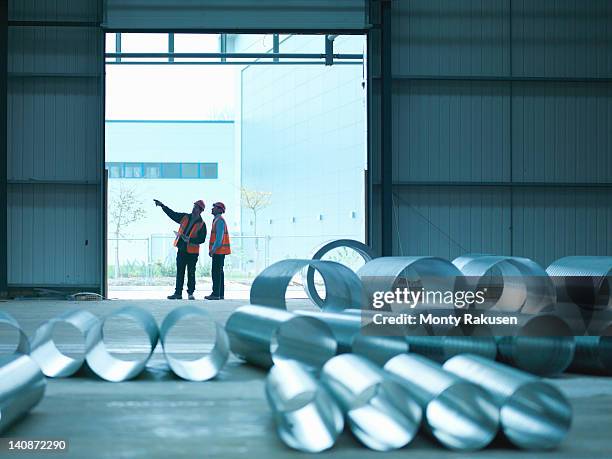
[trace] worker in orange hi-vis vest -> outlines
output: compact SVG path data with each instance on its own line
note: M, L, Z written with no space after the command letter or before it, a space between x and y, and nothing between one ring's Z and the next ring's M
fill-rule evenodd
M203 200L199 200L194 203L191 213L183 213L174 211L159 201L154 199L156 206L161 206L163 211L174 221L180 225L178 231L174 231L176 236L173 246L177 247L177 255L176 262L177 268L175 290L174 294L167 297L169 299L182 299L182 293L184 281L185 269L187 269L188 278L187 291L189 300L194 300L196 266L199 255L199 245L205 241L207 231L206 226L201 217L201 213L205 210L205 204Z
M213 285L212 294L204 297L209 300L217 300L224 299L224 266L225 256L231 253L228 227L222 215L226 210L225 205L221 202L214 202L212 209L212 214L214 217L211 229L211 236L209 240L209 256L212 257L212 264L211 273Z

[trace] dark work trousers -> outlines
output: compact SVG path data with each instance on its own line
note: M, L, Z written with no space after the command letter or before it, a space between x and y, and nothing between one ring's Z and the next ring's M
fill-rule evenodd
M182 293L184 282L185 269L187 268L188 279L187 284L187 290L188 294L193 294L195 290L195 280L196 266L198 258L198 254L188 253L180 250L177 252L176 265L177 265L176 280L175 294L182 295Z
M212 264L211 273L213 286L212 291L212 295L224 298L224 264L225 254L214 254L212 257Z

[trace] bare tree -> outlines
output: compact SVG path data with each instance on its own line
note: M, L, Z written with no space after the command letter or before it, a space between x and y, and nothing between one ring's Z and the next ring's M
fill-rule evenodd
M257 213L264 208L269 206L271 202L271 192L252 190L242 187L241 190L241 203L243 207L251 210L253 214L254 231L254 235L257 236ZM257 244L257 238L256 240L256 246Z
M109 221L112 232L116 240L115 249L115 278L120 277L119 250L119 238L125 236L125 232L128 227L142 219L146 213L142 202L139 198L134 188L121 184L118 189L112 195L109 207Z

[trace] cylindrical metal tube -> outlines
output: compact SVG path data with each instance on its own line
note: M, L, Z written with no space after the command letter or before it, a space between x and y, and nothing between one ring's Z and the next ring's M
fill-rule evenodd
M541 314L534 316L521 316L520 330L515 336L500 336L496 337L498 352L498 360L528 372L542 376L552 376L562 373L571 363L574 355L575 345L575 339L569 326L560 318L552 314Z
M99 320L93 313L80 309L71 309L47 321L36 330L32 343L31 357L35 360L47 377L68 377L77 372L82 366L86 357L86 348L85 337L90 329L100 324ZM58 348L58 344L54 338L54 328L60 324L65 324L77 330L82 340L81 346L77 346L71 356L67 355Z
M225 328L228 333L231 351L240 358L252 364L266 368L285 360L296 360L311 368L318 369L329 359L336 354L337 343L329 327L321 321L312 317L299 316L285 310L269 307L253 305L245 305L236 309L227 320Z
M44 395L46 386L46 379L36 362L27 355L12 355L10 356L0 356L0 433L4 432L7 428L37 405Z
M413 396L423 409L424 417L428 430L440 443L451 449L472 451L486 447L496 436L499 426L499 410L490 394L480 387L451 373L443 370L441 366L421 356L414 354L402 354L392 358L385 364L384 369L396 377Z
M373 250L368 246L362 242L350 239L340 239L325 243L316 250L311 258L314 260L320 260L328 253L338 248L349 248L358 253L365 262L371 261L375 256ZM304 283L305 290L311 300L320 307L324 308L324 301L317 291L315 284L315 268L309 265L306 275L306 280Z
M353 338L360 332L362 325L362 319L357 315L338 313L301 310L296 310L295 313L302 316L312 317L325 323L329 328L333 334L338 344L338 353L344 353L351 352Z
M160 327L160 340L164 354L169 366L175 374L184 379L194 381L204 381L215 377L224 366L229 356L229 340L224 328L213 320L207 312L199 308L192 306L183 306L172 310L165 318ZM193 318L203 318L214 323L215 329L215 338L214 345L211 351L205 355L196 359L182 359L171 353L167 346L167 342L171 334L172 328L180 321L188 317Z
M570 428L572 416L571 406L562 393L553 386L529 374L494 361L478 356L465 354L453 357L443 365L444 369L483 387L493 395L495 402L500 409L500 425L506 437L516 446L527 449L553 449L562 442Z
M559 301L571 302L587 310L597 310L612 309L612 256L569 256L554 261L546 270L556 288Z
M410 348L408 343L404 337L394 336L372 336L360 333L354 336L352 344L352 352L368 359L380 366L384 365L388 360L396 356L409 352Z
M612 375L612 324L602 330L600 336L576 336L575 339L576 346L573 361L567 370L571 372L593 374Z
M30 343L26 333L25 333L16 319L6 312L0 311L0 325L3 325L14 331L19 335L18 340L13 349L12 348L10 353L29 354L30 352Z
M344 427L344 420L342 412L325 387L310 374L307 368L295 361L288 360L278 363L271 368L268 374L265 387L267 399L273 413L278 434L282 441L290 447L301 451L313 453L320 452L332 447Z
M422 291L424 296L428 296L428 293L440 293L432 296L434 300L425 304L412 305L395 303L391 304L386 303L377 309L382 310L400 312L417 307L422 308L453 307L453 304L439 303L447 292L452 292L454 297L454 293L459 290L465 290L465 280L460 270L447 260L435 257L380 257L368 262L358 270L357 274L363 283L367 309L372 308L375 301L375 296L381 292L393 292L399 289Z
M339 311L349 308L361 308L363 303L363 288L358 276L348 267L334 261L294 259L287 259L274 263L262 271L253 281L250 292L250 304L286 309L286 291L292 278L304 268L312 268L319 272L324 280L326 292L325 297L320 306L325 311Z
M528 313L537 313L551 307L555 303L556 295L552 282L544 269L528 258L486 255L480 254L470 254L456 258L453 262L466 277L466 281L470 290L486 292L484 303L476 306L481 309L491 308L499 310Z
M452 336L407 336L406 339L410 347L410 351L424 356L439 363L443 363L455 355L466 353L470 353L483 356L491 359L495 359L497 352L497 348L495 340L492 336Z
M128 306L112 312L101 321L89 329L86 336L87 352L86 361L91 370L101 378L113 382L118 382L128 380L137 376L143 371L157 344L159 335L159 331L154 318L149 312L138 307ZM144 357L133 360L123 360L113 356L107 348L103 331L105 323L108 319L118 317L133 320L146 334L147 340Z
M373 363L362 357L352 354L342 354L331 359L322 367L321 380L338 401L346 416L352 432L368 448L381 451L397 449L407 445L415 437L421 421L422 410L401 385L394 381Z

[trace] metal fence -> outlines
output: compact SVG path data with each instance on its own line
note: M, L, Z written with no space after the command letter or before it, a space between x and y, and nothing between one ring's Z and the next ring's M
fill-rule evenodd
M108 264L107 268L109 280L130 278L137 281L142 285L149 285L157 278L174 277L176 250L173 246L174 236L157 234L144 238L108 238L107 255ZM251 279L270 264L270 236L246 236L230 235L232 248L232 255L226 258L225 269L226 277ZM207 253L208 246L203 244L201 248L197 269L197 275L202 276L209 275L211 260Z

